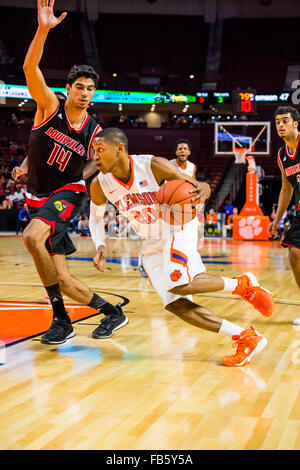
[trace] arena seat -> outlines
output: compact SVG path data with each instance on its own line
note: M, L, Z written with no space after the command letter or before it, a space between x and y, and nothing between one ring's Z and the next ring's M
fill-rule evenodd
M36 9L24 8L1 7L0 24L1 38L9 54L15 60L8 68L11 72L17 75L23 74L22 66L30 43L33 38L36 31L37 25ZM80 24L82 14L78 13L72 13L72 20L67 21L67 19L55 30L55 34L49 33L45 47L45 52L41 62L41 69L54 69L69 70L73 64L78 64L85 63L85 56ZM61 13L57 11L57 16Z
M220 70L221 78L218 84L219 89L230 90L239 87L252 87L258 91L275 90L283 90L284 82L288 65L299 59L299 50L300 42L298 32L298 18L271 18L259 19L228 19L224 21L223 32ZM280 31L280 37L288 37L292 47L287 48L283 41L279 39L278 31Z

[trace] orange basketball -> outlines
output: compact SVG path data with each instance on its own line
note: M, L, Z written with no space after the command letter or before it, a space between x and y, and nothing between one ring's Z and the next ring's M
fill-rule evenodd
M156 196L156 200L158 205L158 209L163 220L171 225L183 225L191 221L196 215L198 201L191 201L195 195L189 192L196 188L190 183L183 180L172 180L164 183L159 189Z

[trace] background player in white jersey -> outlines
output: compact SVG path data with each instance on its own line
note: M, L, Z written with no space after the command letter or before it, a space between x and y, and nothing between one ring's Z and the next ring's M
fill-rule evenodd
M252 328L244 329L228 321L215 316L210 310L192 301L192 294L225 290L241 296L266 316L271 316L273 308L273 299L271 294L259 286L255 276L249 273L232 278L223 278L207 274L197 249L197 238L193 230L189 232L189 222L182 227L175 228L164 222L159 216L155 202L155 196L162 181L178 179L190 181L194 185L195 199L202 203L211 195L208 184L199 182L181 173L166 159L149 155L129 155L127 138L123 131L116 128L108 128L96 134L93 145L95 161L100 172L92 181L91 189L90 231L96 247L96 254L94 258L94 266L102 272L106 257L103 217L107 200L116 205L122 214L126 215L135 231L143 238L143 263L153 286L161 297L166 309L192 325L214 332L220 332L233 338L237 343L237 353L223 358L224 364L238 366L246 364L252 356L264 348L267 341ZM100 338L107 333L108 320L104 329L100 325L94 332L94 337Z
M196 176L196 165L188 160L188 159L191 154L191 144L189 140L185 139L178 139L175 144L175 150L176 158L169 161L174 164L179 171L185 175L195 178ZM203 213L203 207L199 207L197 212L197 216L194 220L193 228L198 236L198 232L200 213Z
M185 139L178 139L175 145L175 151L176 159L169 160L171 163L178 167L179 170L186 175L190 176L195 178L196 172L196 165L188 160L188 159L191 154L191 144L189 140Z

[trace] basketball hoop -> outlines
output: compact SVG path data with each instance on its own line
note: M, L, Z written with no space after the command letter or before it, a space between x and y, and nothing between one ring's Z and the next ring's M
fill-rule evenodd
M242 164L246 163L246 155L249 150L248 148L240 147L235 147L233 150L235 157L235 164Z

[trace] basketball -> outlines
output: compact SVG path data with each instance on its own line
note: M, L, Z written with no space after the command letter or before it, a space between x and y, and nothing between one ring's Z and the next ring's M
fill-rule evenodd
M183 225L191 221L196 215L198 201L191 201L196 195L189 192L195 190L195 187L189 182L182 180L171 180L173 181L168 181L163 184L158 191L156 196L157 204L159 205L158 209L163 220L171 225Z

